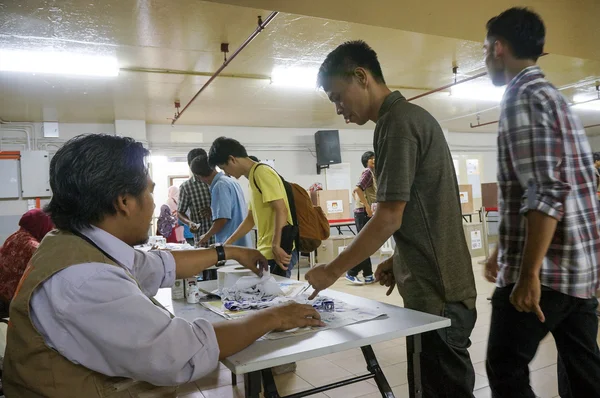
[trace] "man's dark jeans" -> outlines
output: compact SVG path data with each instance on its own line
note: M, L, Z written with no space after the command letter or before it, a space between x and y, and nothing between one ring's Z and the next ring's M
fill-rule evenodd
M370 257L348 271L348 275L355 277L362 271L364 277L373 275L372 265ZM371 218L369 218L366 212L355 212L354 216L357 233L359 233L366 224Z
M598 302L596 298L584 299L577 298L543 287L540 303L540 307L546 318L545 323L541 323L535 314L518 312L509 300L514 284L501 288L497 288L492 298L493 309L488 346L486 367L493 398L534 398L535 395L530 386L528 365L534 357L540 342L549 332L553 334L558 351L558 366L559 388L562 397L577 398L600 397L600 353L597 342L598 324L596 313Z
M476 322L477 316L476 309L469 309L462 303L446 303L444 311L441 315L451 320L451 326L447 328L429 332L422 334L422 351L420 357L423 398L465 398L474 397L473 392L475 381L475 374L468 350L471 344L470 336ZM407 340L408 372L410 398L414 398L414 372L412 358L414 351L414 340L410 336Z

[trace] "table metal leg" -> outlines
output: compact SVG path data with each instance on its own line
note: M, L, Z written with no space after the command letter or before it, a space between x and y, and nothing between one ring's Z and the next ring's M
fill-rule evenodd
M394 398L394 395L390 386L380 366L379 365L374 352L371 346L365 346L361 348L364 357L367 363L367 369L370 373L374 375L374 378L383 398Z
M341 235L343 235L343 232L341 230L341 226L336 226L337 231L338 229L338 234Z
M261 386L261 372L259 371L248 373L244 375L245 381L245 398L260 398Z
M263 381L264 391L264 398L280 398L273 376L271 369L265 369L261 371Z
M422 350L421 339L421 334L408 337L413 340L413 352L412 356L413 366L414 390L414 398L422 398L422 383L421 372L420 355Z

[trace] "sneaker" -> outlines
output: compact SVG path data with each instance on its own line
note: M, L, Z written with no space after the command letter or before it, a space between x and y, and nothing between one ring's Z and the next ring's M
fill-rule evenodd
M364 283L367 284L371 284L375 282L374 276L372 275L364 277Z
M357 277L355 277L348 274L346 274L346 280L354 284L362 285L364 283Z

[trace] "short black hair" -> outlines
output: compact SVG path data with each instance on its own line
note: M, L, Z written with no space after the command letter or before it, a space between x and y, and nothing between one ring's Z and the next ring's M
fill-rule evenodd
M377 54L368 44L361 40L346 42L340 45L334 50L328 54L319 69L317 80L317 86L326 90L329 78L336 76L349 78L353 75L356 68L361 67L367 70L372 74L376 81L385 84L385 80L382 71Z
M260 161L256 156L250 155L248 157L255 162L260 162Z
M53 196L45 209L58 229L69 231L76 231L88 228L93 224L101 221L108 215L116 214L116 202L119 196L127 194L139 197L148 186L148 170L145 159L149 153L140 142L136 142L133 138L101 134L91 134L89 135L80 135L66 142L56 153L50 162L50 185Z
M594 153L593 154L593 158L594 162L599 161L600 161L600 152L596 152Z
M230 156L238 158L247 158L248 154L244 146L238 141L234 139L225 137L218 137L213 143L210 149L208 159L209 163L212 167L227 164Z
M187 157L188 166L191 166L192 161L197 157L203 155L207 155L207 153L204 149L200 148L196 148L189 151Z
M489 20L486 25L488 38L504 39L510 46L516 59L531 59L536 61L543 53L545 41L545 26L540 16L527 8L518 7L514 7Z
M205 154L194 158L190 166L191 172L202 177L208 177L213 173L215 169L209 165L208 160L208 156Z
M364 167L366 168L368 164L368 162L371 158L375 157L375 153L372 151L366 151L361 157L361 161Z

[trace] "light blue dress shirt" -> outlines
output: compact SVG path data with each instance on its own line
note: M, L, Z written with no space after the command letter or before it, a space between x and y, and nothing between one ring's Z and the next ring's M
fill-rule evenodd
M247 216L247 207L242 190L238 182L231 178L220 172L215 177L210 185L211 197L211 208L213 220L222 219L227 219L228 221L222 230L215 234L216 243L224 243L237 229ZM250 234L248 234L232 244L251 248L253 247Z
M55 274L44 282L33 294L30 302L32 323L43 337L46 344L71 361L108 376L126 377L160 386L169 386L183 384L206 376L218 367L219 349L214 329L208 321L198 319L191 323L181 318L171 318L169 313L153 304L148 297L155 296L159 288L172 286L175 279L175 260L168 251L139 252L102 229L93 228L81 232L128 270L103 263L84 263L71 266Z

